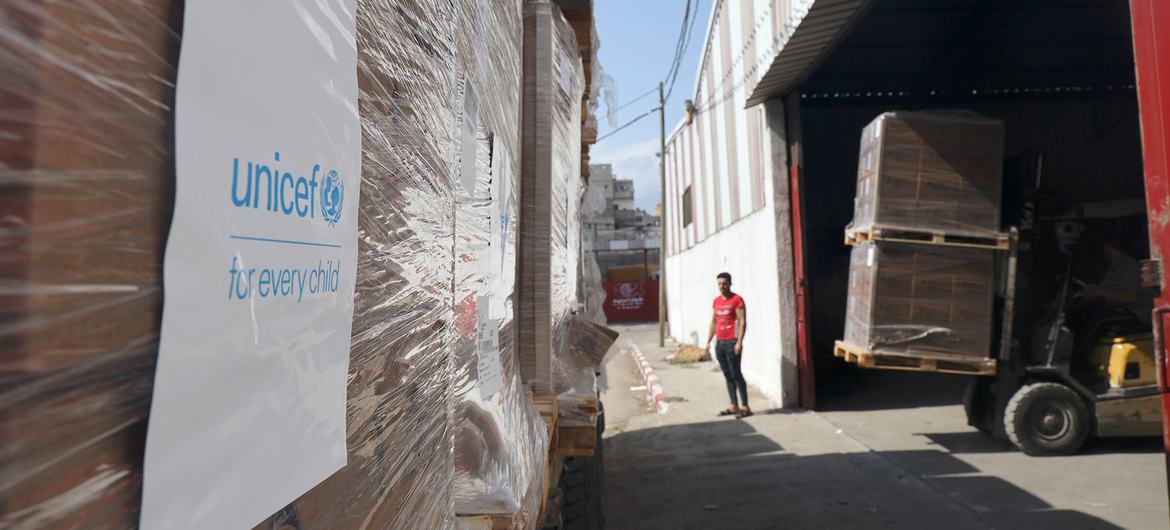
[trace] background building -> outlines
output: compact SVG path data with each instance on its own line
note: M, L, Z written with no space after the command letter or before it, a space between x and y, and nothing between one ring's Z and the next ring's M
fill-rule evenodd
M662 226L660 218L635 206L634 184L632 180L615 178L611 164L590 165L590 178L583 209L582 234L582 247L587 263L590 256L596 260L607 295L603 308L610 323L656 320L658 311L658 269Z
M590 164L590 180L586 200L592 202L595 208L583 220L583 237L591 243L589 250L658 249L661 245L661 221L659 217L636 207L634 199L634 180L616 179L610 164Z

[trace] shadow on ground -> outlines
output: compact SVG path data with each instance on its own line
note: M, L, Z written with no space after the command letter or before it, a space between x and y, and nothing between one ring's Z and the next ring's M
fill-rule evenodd
M960 454L1016 452L1015 447L1005 440L996 439L974 430L969 431L945 433L915 433L928 439L951 453ZM1136 438L1094 438L1090 437L1082 448L1077 454L1082 456L1089 455L1105 455L1131 453L1159 453L1163 451L1161 438L1156 437Z
M784 448L754 430L749 421L725 420L659 427L621 433L605 441L607 528L651 529L864 528L932 529L1003 528L1120 528L1098 518L1076 511L1055 509L1033 494L998 478L978 474L978 470L942 451L860 452L802 456L784 452ZM911 458L919 462L919 476L908 476L891 462Z
M968 384L973 380L972 376L947 374L865 369L850 365L846 365L832 373L831 377L817 378L817 409L824 411L856 411L898 409L961 404Z

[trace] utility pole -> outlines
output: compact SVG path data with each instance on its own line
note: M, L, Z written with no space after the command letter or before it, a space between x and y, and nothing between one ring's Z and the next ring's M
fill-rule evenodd
M660 237L658 279L658 313L659 335L659 347L664 347L666 331L666 311L665 252L667 208L665 180L665 107L663 83L659 82L659 101L658 110L660 114L660 144L659 161L661 210L660 215Z

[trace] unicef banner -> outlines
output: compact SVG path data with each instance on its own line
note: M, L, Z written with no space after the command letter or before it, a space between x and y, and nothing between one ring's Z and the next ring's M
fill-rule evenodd
M186 4L176 103L176 202L164 263L165 306L147 441L141 525L147 529L249 529L300 496L346 464L346 389L355 279L361 144L356 77L355 0L290 1L286 0L203 0Z

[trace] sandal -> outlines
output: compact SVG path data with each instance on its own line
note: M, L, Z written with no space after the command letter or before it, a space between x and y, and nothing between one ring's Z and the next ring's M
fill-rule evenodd
M718 416L730 416L734 415L738 417L738 415L742 413L740 412L734 411L726 409L719 411Z
M744 410L737 414L736 415L737 418L745 418L753 415L753 413L749 410Z

